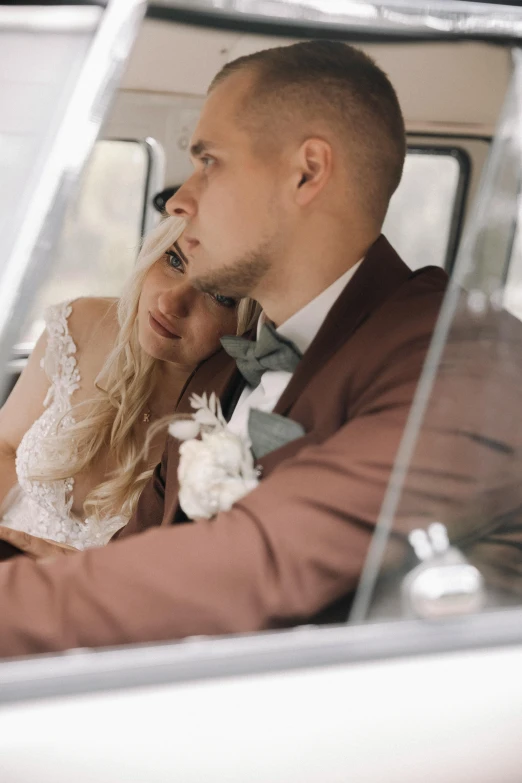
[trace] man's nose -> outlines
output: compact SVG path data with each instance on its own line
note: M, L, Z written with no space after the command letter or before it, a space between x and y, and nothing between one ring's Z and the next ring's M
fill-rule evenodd
M176 285L161 292L158 298L158 307L161 313L166 317L172 319L180 319L185 318L189 315L191 310L198 295L198 291L187 282L183 281Z
M197 202L196 193L193 181L193 177L189 178L165 204L165 210L167 214L185 219L191 219L196 215L197 209Z

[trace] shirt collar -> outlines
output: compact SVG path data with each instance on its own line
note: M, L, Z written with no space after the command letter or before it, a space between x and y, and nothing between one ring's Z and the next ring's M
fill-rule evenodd
M314 339L331 308L359 267L363 259L361 259L328 287L301 309L293 315L277 328L278 332L287 339L292 341L299 349L304 354ZM260 329L267 319L262 312L257 325L257 336L259 337Z

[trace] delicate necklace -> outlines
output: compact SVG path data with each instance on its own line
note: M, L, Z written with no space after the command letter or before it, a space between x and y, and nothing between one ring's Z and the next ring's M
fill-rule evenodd
M148 405L143 409L142 418L142 422L146 423L150 423L152 419L161 419L162 415L155 411Z

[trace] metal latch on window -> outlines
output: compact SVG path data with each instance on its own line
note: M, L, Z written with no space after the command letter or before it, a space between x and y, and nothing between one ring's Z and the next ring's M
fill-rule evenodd
M450 545L446 529L443 524L436 522L429 525L428 529L414 529L409 536L409 541L416 555L421 562L403 580L401 589L404 615L427 619L434 619L457 615L475 613L481 610L485 604L486 592L483 577L477 568L468 562L464 555L456 548Z

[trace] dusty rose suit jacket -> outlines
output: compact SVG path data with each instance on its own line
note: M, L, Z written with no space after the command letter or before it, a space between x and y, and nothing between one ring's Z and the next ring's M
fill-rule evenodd
M178 443L169 437L162 462L142 494L137 512L117 541L102 549L41 562L31 562L20 556L0 565L0 655L5 656L70 648L174 639L196 634L222 634L288 626L309 620L355 591L446 286L446 273L430 266L413 274L381 236L338 299L273 411L299 422L307 434L260 459L264 474L259 486L230 510L209 521L184 522L178 506ZM216 390L226 411L230 413L243 386L233 361L221 351L203 363L193 375L180 398L179 410L187 410L190 393ZM407 548L400 530L394 535L395 555L400 558Z

